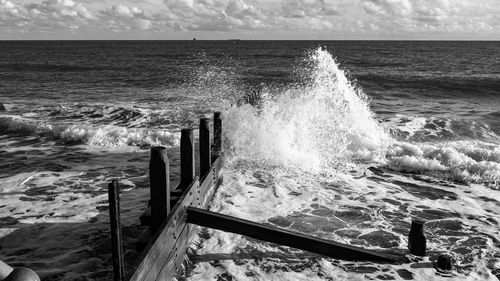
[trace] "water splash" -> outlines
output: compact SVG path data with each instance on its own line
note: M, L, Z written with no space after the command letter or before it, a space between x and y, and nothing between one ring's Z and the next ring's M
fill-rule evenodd
M421 173L456 182L469 183L480 183L497 189L500 181L500 146L490 140L499 140L497 136L486 127L480 127L480 131L465 128L472 122L451 126L459 121L450 122L440 121L449 133L440 133L441 127L426 125L426 119L405 123L412 134L432 137L403 138L394 132L401 132L390 123L382 124L377 121L369 107L369 100L360 88L355 87L347 78L345 73L327 50L319 48L310 52L306 60L308 66L303 69L302 81L285 88L266 89L260 92L258 106L246 105L228 107L224 115L226 146L232 160L250 163L255 166L271 165L294 170L329 173L352 166L351 164L373 162L404 173ZM479 132L484 140L477 140Z
M260 108L245 105L240 107L232 106L225 112L225 131L227 144L233 156L239 159L259 161L266 164L295 167L305 170L317 171L327 167L336 168L348 162L363 159L380 159L390 141L390 137L374 118L369 108L367 97L358 89L352 85L330 53L321 47L310 53L307 60L310 67L303 78L303 83L298 83L276 94L263 94Z

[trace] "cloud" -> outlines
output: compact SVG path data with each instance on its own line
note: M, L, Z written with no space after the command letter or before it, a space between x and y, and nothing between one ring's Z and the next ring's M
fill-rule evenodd
M183 30L227 31L232 30L253 30L261 28L265 26L264 24L266 17L259 9L243 0L166 0L165 3L171 15L162 17L166 18L170 25L174 23Z
M362 3L363 10L367 13L376 16L388 17L393 16L411 19L424 22L436 22L444 20L452 15L460 12L460 7L464 5L464 2L447 0L367 0L363 0Z
M134 18L143 16L143 12L138 7L134 7L130 8L124 5L120 4L116 5L113 5L111 9L107 12L107 14L113 17Z
M32 15L36 15L43 19L70 20L84 20L95 19L94 15L80 3L77 3L71 0L47 0L39 4L30 4L25 7Z
M281 10L281 15L285 17L300 18L309 17L318 18L328 16L333 16L340 15L339 9L333 0L290 0L282 3Z
M0 0L0 38L4 34L51 32L55 34L65 30L71 32L84 31L88 34L95 32L105 33L150 34L154 31L167 33L208 31L227 32L245 32L255 34L279 34L283 32L298 34L296 38L313 33L332 34L346 34L352 36L370 36L407 34L478 33L498 34L500 29L500 8L497 4L497 0L313 0L158 0L125 1L111 0L102 1L90 0L25 0L18 2L11 0Z
M426 34L434 37L439 36L447 38L464 38L464 35L473 37L478 36L491 36L496 32L498 39L498 29L500 25L494 21L494 17L500 15L500 7L495 4L495 0L410 0L362 0L361 5L364 12L373 16L368 19L366 23L370 22L380 28L378 29L372 29L372 33L391 35L396 36L400 34L408 37L413 34L422 37ZM365 25L365 30L368 30Z
M151 30L157 28L154 21L154 18L148 15L142 10L136 6L130 7L120 4L116 4L118 5L114 5L109 9L101 12L100 16L102 20L106 20L108 24L108 28L116 32L122 31L139 30Z
M19 5L17 5L9 1L5 0L0 0L0 14L4 17L18 17L21 13L19 9L20 8Z
M369 14L376 15L390 16L392 15L403 16L411 14L413 8L411 2L408 0L363 0L362 5L363 9Z
M169 7L173 9L178 9L193 8L194 6L194 1L192 0L165 0L165 4ZM200 2L200 4L203 4L203 2Z
M36 29L49 30L52 28L59 28L63 27L67 29L77 29L81 26L86 24L90 20L97 19L92 13L82 5L71 0L47 0L40 3L33 3L25 5L15 4L7 0L0 0L0 19L3 29L13 26L17 26L24 32L30 29Z
M249 18L258 17L257 9L241 0L232 0L227 3L227 4L224 10L225 14L236 18Z

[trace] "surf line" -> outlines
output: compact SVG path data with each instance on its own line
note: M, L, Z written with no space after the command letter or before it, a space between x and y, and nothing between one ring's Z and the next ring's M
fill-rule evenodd
M141 253L129 272L125 273L119 207L119 182L114 180L108 186L114 281L172 280L182 272L183 262L190 243L198 232L198 227L207 227L250 237L260 240L292 247L332 258L353 261L367 261L398 264L410 262L406 252L399 250L373 250L340 243L231 216L213 212L207 210L208 205L222 181L223 152L222 145L222 120L220 112L214 112L213 117L213 145L211 141L210 118L201 118L199 125L199 177L195 175L195 146L192 128L182 128L180 145L181 179L177 187L170 189L169 158L165 147L152 147L149 165L150 191L150 202L146 210L140 217L141 225L148 226L136 243L137 248ZM425 257L426 251L426 241L423 232L423 222L414 221L409 236L409 254Z

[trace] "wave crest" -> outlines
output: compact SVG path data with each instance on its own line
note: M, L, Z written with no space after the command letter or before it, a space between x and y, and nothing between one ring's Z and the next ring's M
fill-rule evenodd
M472 121L466 122L443 118L404 118L400 116L382 125L375 118L369 107L369 100L360 89L353 86L330 53L319 47L310 53L307 61L309 66L304 72L303 82L284 89L267 89L259 94L258 107L249 104L229 107L224 114L226 146L231 160L251 162L260 166L267 165L325 173L349 167L358 162L374 162L404 173L418 173L432 175L445 180L468 183L480 183L496 188L500 181L500 147L493 140L498 140L498 136L485 125Z
M179 145L179 134L163 130L155 130L139 128L129 128L113 125L98 125L76 124L69 125L61 124L53 124L45 122L32 120L16 116L5 116L0 118L0 127L3 131L15 134L28 135L34 134L41 135L45 135L68 142L76 142L86 144L104 146L119 146L123 145L144 146L152 146L156 145L171 146Z
M387 166L393 169L404 172L419 173L428 174L456 182L471 183L481 183L497 189L500 182L500 147L494 144L476 141L461 141L438 144L415 144L402 142L395 144L392 148L387 151Z
M240 158L261 161L269 164L290 165L309 170L315 170L327 167L337 167L345 161L368 158L376 158L381 156L390 139L388 135L373 117L368 105L368 98L350 83L329 52L319 47L308 56L309 68L302 85L296 85L278 93L265 93L259 109L248 105L229 108L225 115L226 139L233 156Z

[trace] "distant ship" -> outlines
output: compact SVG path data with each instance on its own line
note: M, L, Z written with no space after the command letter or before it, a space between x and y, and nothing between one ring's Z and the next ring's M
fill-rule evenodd
M195 41L198 39L194 38L191 40Z
M232 41L232 42L236 41L240 41L240 39L228 39L228 41Z

